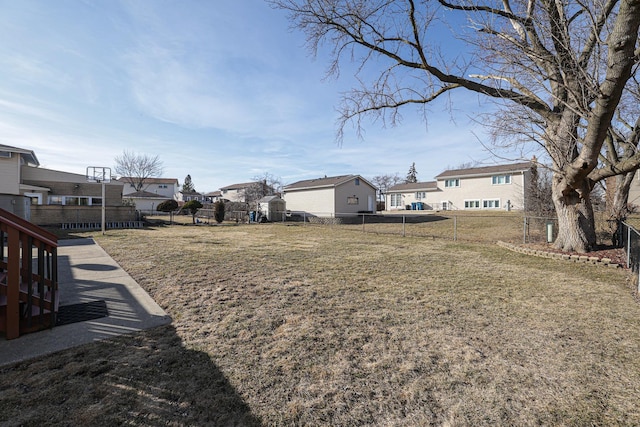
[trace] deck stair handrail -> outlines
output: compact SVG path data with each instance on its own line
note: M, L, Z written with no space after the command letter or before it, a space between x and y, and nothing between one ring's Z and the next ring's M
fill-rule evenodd
M4 332L6 339L18 338L21 334L55 326L58 303L57 237L48 231L5 210L0 210L0 332Z

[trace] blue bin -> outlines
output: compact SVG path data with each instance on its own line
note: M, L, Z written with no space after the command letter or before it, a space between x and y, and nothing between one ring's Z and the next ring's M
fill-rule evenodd
M254 211L250 211L249 214L249 221L251 222L255 222L255 216L256 212Z

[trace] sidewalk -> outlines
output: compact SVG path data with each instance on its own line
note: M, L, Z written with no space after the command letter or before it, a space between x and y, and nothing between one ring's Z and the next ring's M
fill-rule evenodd
M104 250L91 239L71 239L59 241L58 256L59 306L98 301L105 301L109 316L93 320L69 324L38 332L25 335L13 340L6 340L0 336L0 366L6 365L103 339L164 325L170 323L171 319L155 302Z

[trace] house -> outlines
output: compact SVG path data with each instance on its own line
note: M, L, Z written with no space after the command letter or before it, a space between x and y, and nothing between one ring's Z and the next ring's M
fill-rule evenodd
M29 219L30 215L29 205L32 203L27 194L39 189L23 184L21 180L21 169L24 165L39 166L39 162L35 154L32 150L24 149L0 144L0 207L10 212L23 218ZM48 189L41 189L44 191Z
M10 212L39 225L54 225L88 223L99 223L101 219L102 195L102 183L88 182L86 175L40 168L34 151L0 144L0 206ZM115 180L104 184L106 215L110 222L127 222L135 220L135 212L122 204L123 185Z
M467 210L512 210L523 210L526 196L525 191L530 182L531 174L531 162L523 162L503 165L447 170L436 176L438 192L432 196L440 199L431 206L435 209L440 210L462 209Z
M179 191L176 195L176 199L180 205L189 201L193 200L198 201L203 204L205 203L207 199L205 195L201 193L193 191Z
M257 182L248 182L244 183L240 183L234 184L220 188L221 194L221 198L230 202L247 202L246 197L247 189L257 184Z
M141 189L136 191L135 185L131 183L133 178L121 177L117 180L123 183L123 197L128 196L134 193L142 191L162 197L164 200L171 199L175 199L179 189L179 184L177 179L173 178L146 178Z
M430 181L428 182L406 183L400 184L390 187L385 195L385 205L389 211L410 209L413 210L431 210L440 201L438 185L436 181Z
M302 212L308 215L322 217L334 217L354 215L358 213L375 212L376 193L378 189L359 175L342 175L338 176L299 181L284 187L283 192L283 198L286 203L287 210L294 212Z
M221 191L214 191L206 193L205 194L205 195L207 202L212 203L219 202L217 201L223 200L222 193Z

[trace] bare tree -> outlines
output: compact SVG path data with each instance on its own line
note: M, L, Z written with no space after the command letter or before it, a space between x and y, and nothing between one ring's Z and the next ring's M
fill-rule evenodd
M145 154L137 154L133 152L125 150L122 155L115 157L115 165L114 170L116 174L124 178L126 182L132 185L137 192L145 189L145 181L153 177L158 177L162 174L163 168L162 163L157 155L153 157Z
M640 153L614 161L602 161L603 145L611 129L614 113L625 101L624 94L632 83L638 62L637 45L640 22L640 2L629 0L566 0L561 2L546 0L506 0L492 2L469 0L436 0L430 3L405 0L270 0L272 4L289 11L292 22L306 34L309 48L315 53L326 43L333 49L329 72L338 73L343 59L357 61L358 77L363 86L345 95L340 106L341 116L338 126L339 140L346 124L355 121L358 129L362 126L362 118L369 115L396 123L401 107L408 105L426 106L454 90L468 90L495 102L497 110L505 117L517 117L523 133L534 132L551 163L553 200L558 220L559 230L555 245L561 249L585 252L597 244L590 194L596 183L608 177L635 171L640 165ZM450 30L469 50L457 55L445 55L447 38L437 31ZM376 77L367 83L371 65L377 72Z
M394 175L389 174L381 175L374 176L371 181L378 189L378 193L379 201L384 201L384 197L387 192L389 188L402 182L403 182L398 173L392 174Z
M245 189L244 193L246 202L252 207L257 207L257 203L262 197L278 194L281 190L282 186L280 178L274 176L268 173L263 174L253 178L255 182Z

